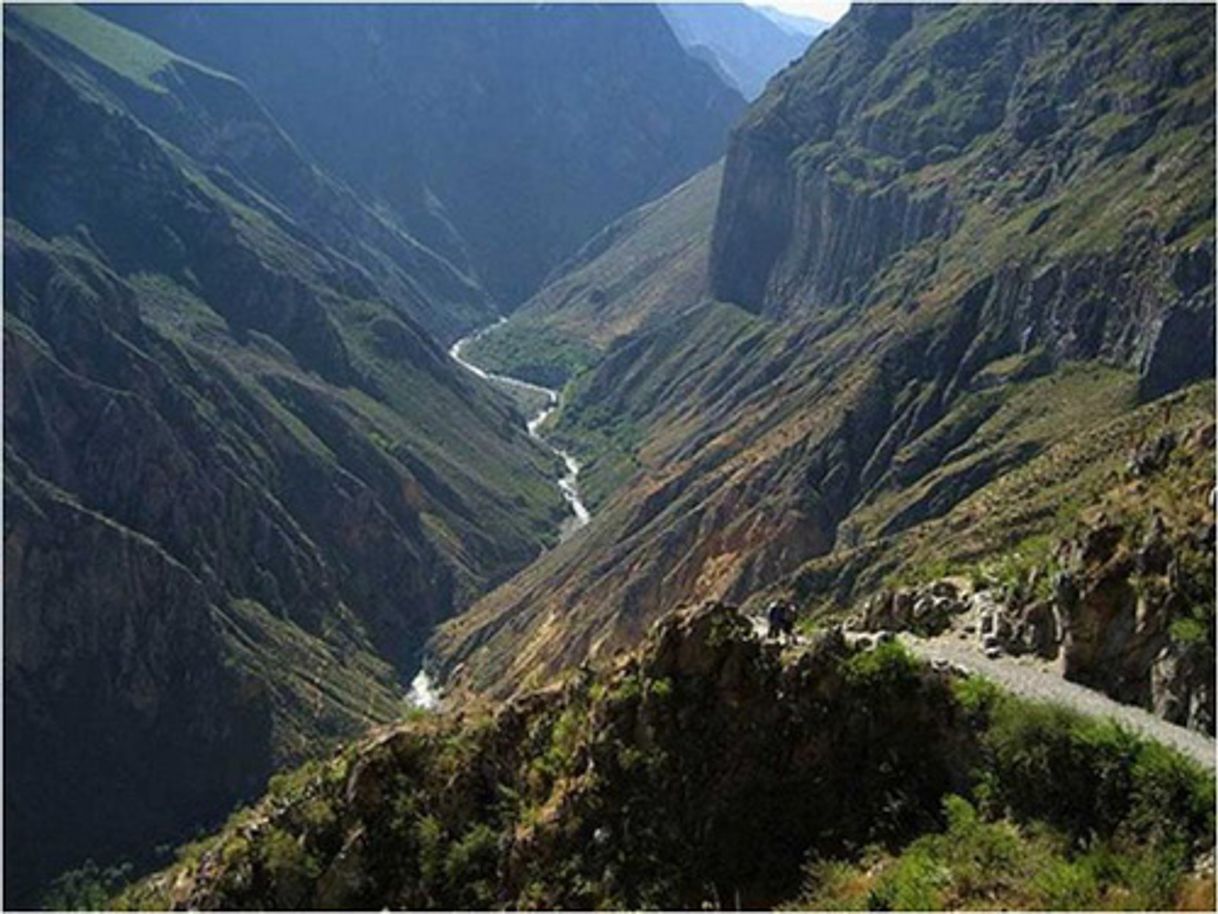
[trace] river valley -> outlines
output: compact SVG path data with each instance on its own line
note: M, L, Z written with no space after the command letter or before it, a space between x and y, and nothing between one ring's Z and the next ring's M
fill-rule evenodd
M497 322L459 339L449 348L449 355L457 364L478 377L507 389L513 389L537 397L542 405L526 422L527 433L551 451L562 460L565 472L557 479L556 484L570 508L570 515L562 521L559 531L560 541L565 540L589 523L591 516L579 493L578 484L580 465L573 455L547 441L539 431L546 421L560 406L560 391L512 377L487 371L463 356L464 348L485 333L502 323L502 319ZM424 664L412 680L408 699L413 706L427 710L437 710L440 703L441 691L428 673Z

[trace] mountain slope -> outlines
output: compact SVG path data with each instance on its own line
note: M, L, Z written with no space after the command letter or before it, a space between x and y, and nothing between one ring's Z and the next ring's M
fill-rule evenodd
M553 485L554 459L525 435L520 414L501 396L451 363L425 327L450 335L485 319L488 299L467 278L306 161L240 84L73 7L23 7L5 15L5 591L6 899L23 904L40 881L72 863L141 855L213 818L259 787L271 767L313 751L319 743L396 716L423 639L439 619L528 561L550 540L565 509Z
M759 642L748 621L729 606L710 604L666 617L652 629L638 651L601 670L588 669L491 712L474 711L386 728L324 763L282 779L261 803L235 815L227 828L184 852L180 863L127 890L118 900L120 907L193 909L338 908L708 909L727 904L743 909L837 906L807 903L812 892L867 908L967 908L983 904L1060 910L1118 904L1159 909L1193 893L1212 904L1212 885L1189 867L1213 848L1213 776L1158 745L1063 710L1014 700L978 678L958 680L913 662L895 643L860 650L838 632L824 632L794 651ZM905 856L909 865L894 873L889 858Z
M777 24L764 13L744 4L664 4L659 7L683 47L693 55L706 60L727 76L729 84L734 86L750 101L760 95L771 76L801 56L814 36L796 33Z
M762 6L757 9L769 19L784 29L795 34L806 36L809 40L814 38L829 28L831 24L816 18L788 13L771 6Z
M707 264L713 219L721 182L721 166L716 163L662 197L640 207L603 229L551 275L546 284L505 322L473 341L466 351L477 362L493 370L557 387L578 371L594 363L615 342L656 321L667 319L702 301L708 290Z
M606 498L591 526L447 625L433 643L458 681L505 694L589 653L602 656L638 638L650 620L682 603L712 597L737 600L772 586L811 559L871 543L881 555L889 539L932 519L1066 439L1089 432L1149 399L1213 373L1212 363L1184 339L1213 337L1213 22L1206 8L900 7L857 7L772 84L732 136L709 258L712 295L722 298L626 338L571 388L556 430L588 464L607 457L635 474ZM800 599L815 606L827 596L812 577ZM849 578L831 591L840 602L853 598Z
M336 174L398 212L438 248L457 259L461 243L436 227L446 219L458 233L473 267L498 299L513 306L534 292L546 274L604 224L671 187L720 156L727 130L744 107L740 96L683 51L657 10L650 6L488 6L400 5L310 6L289 11L269 6L145 5L99 7L99 12L190 56L243 78L291 134Z

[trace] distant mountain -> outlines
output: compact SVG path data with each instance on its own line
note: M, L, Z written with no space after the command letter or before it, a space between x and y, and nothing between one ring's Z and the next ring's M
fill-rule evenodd
M691 54L705 60L726 76L746 98L753 99L761 93L769 78L803 54L815 33L809 34L778 23L753 7L737 3L714 4L695 3L691 4L664 4L660 8L680 42Z
M285 6L268 5L104 5L96 11L182 53L243 78L292 137L333 172L396 213L424 240L458 264L470 266L496 298L510 307L529 297L548 273L606 223L674 186L721 155L728 129L743 109L742 98L702 63L686 55L654 6L397 5Z
M273 767L401 713L404 690L432 626L551 543L564 506L553 484L553 458L525 436L520 415L500 395L453 364L431 334L450 337L489 320L494 312L480 287L306 158L241 84L73 6L21 6L5 10L4 533L5 902L16 906L56 870L93 860L139 859L226 813L237 799L259 789Z
M815 18L791 14L770 6L760 6L755 8L769 19L788 31L812 39L827 30L832 24Z

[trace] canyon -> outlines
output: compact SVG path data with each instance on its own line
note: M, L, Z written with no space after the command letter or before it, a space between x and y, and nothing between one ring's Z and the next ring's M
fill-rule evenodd
M209 908L375 907L1170 906L1212 901L1214 676L1214 358L1214 123L1213 7L861 4L815 36L751 7L150 5L5 9L5 901L20 905ZM757 623L774 603L793 606L795 634L775 640ZM969 852L1019 847L982 874Z

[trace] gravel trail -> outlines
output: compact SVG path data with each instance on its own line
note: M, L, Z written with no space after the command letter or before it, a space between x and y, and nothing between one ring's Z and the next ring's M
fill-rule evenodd
M1211 770L1215 768L1216 741L1203 734L1168 722L1139 707L1118 702L1100 692L1069 681L1054 673L1011 657L989 658L973 643L953 638L923 639L902 632L898 637L913 653L927 660L940 660L961 666L992 680L1010 692L1026 698L1053 702L1091 716L1110 718L1148 738L1172 747Z

